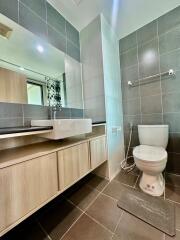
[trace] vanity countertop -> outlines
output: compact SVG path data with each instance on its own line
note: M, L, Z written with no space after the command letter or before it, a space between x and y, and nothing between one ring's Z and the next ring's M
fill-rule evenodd
M50 126L46 127L37 127L31 126L33 127L12 127L4 128L0 128L0 135L9 134L15 133L28 132L36 131L49 130L53 129L54 128Z
M101 133L95 134L96 133L88 135L84 135L77 137L69 138L61 140L54 141L46 141L41 143L37 143L21 147L12 148L3 150L0 151L0 169L13 165L36 158L55 152L62 150L66 148L74 146L83 143L87 142L91 140L106 136L105 134L99 134Z
M0 139L12 138L21 136L34 135L46 133L51 132L53 128L52 126L37 126L32 126L30 127L14 127L4 128L0 128Z

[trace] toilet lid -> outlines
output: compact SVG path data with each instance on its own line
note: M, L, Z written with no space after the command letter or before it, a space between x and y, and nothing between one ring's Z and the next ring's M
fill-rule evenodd
M141 145L136 147L135 147L133 151L133 155L137 158L145 161L160 161L165 159L166 157L167 159L167 153L165 149L161 147L149 146L145 145Z

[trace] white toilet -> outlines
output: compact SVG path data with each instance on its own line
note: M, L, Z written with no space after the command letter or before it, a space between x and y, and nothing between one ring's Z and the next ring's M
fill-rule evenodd
M168 143L169 129L168 125L138 125L138 133L139 137L140 145L134 148L133 153L134 158L136 165L143 173L139 185L142 190L147 193L154 196L160 196L164 193L165 183L162 173L166 166L167 160L167 155L166 148Z

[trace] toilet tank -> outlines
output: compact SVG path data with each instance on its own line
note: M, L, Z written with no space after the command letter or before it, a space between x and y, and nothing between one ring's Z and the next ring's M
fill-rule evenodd
M167 125L138 125L138 132L140 144L143 145L155 146L162 147L166 149L168 143L169 133L169 126Z

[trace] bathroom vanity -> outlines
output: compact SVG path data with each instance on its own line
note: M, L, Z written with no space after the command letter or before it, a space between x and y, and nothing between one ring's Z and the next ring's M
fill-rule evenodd
M21 147L13 148L0 151L0 193L0 237L57 196L63 192L79 180L108 160L107 159L106 146L106 135L102 133L93 133L86 135L73 138L69 138L59 141L47 141L42 143L38 143Z

